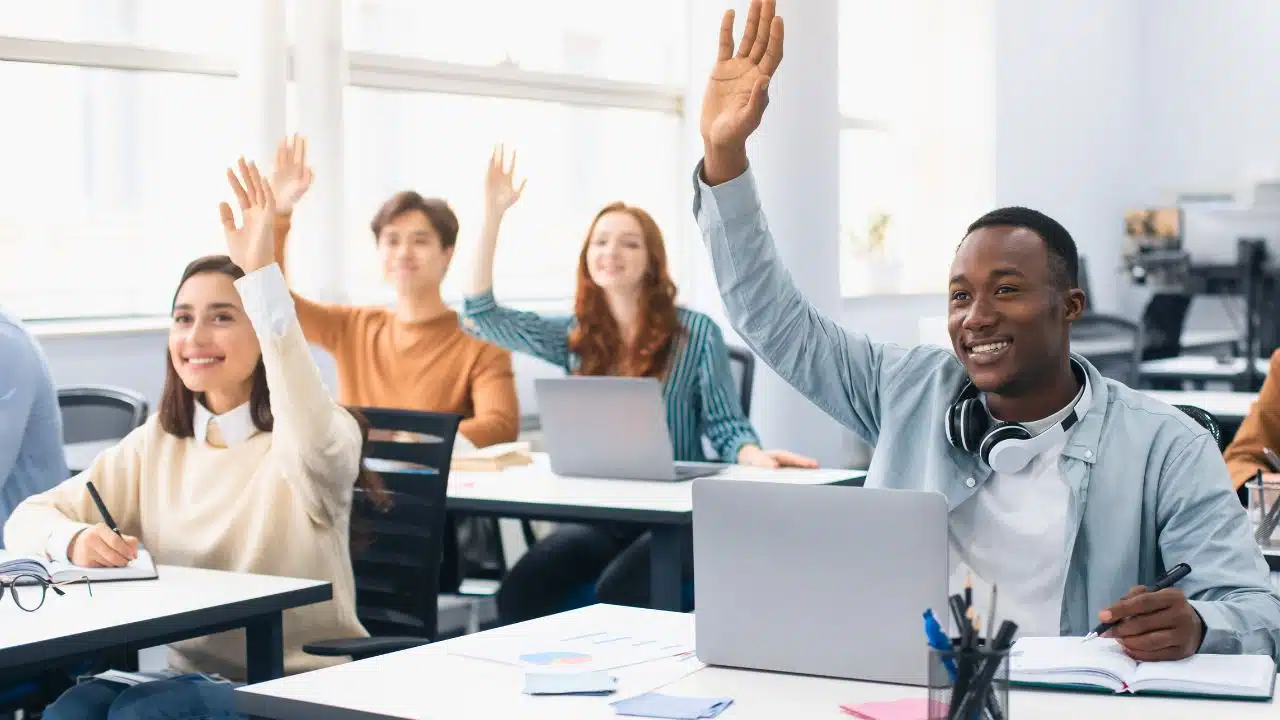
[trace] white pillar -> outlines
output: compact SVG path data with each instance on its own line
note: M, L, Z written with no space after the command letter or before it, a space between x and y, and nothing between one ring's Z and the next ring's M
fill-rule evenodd
M343 0L295 0L296 19L294 58L294 75L298 113L294 123L296 130L308 137L308 162L315 170L316 180L295 214L289 273L296 278L298 287L315 298L331 301L344 301L343 252L346 231L344 205L344 96L348 67L343 40Z
M256 0L247 4L251 14L246 25L246 34L238 68L241 95L249 112L242 113L242 136L246 158L256 161L261 170L270 172L276 145L286 130L287 53L284 0Z
M769 88L771 100L763 122L748 145L749 157L779 254L803 294L823 312L840 322L839 236L838 0L791 0L778 3L778 12L785 19L785 57ZM830 465L842 462L842 426L804 398L768 368L758 362L751 418L766 447L792 449ZM714 53L720 17L726 7L724 0L695 0L692 18L693 50L688 116L696 134L701 94ZM714 292L714 277L703 274L694 295L702 308L713 312L718 321L724 317L719 304L706 301L707 291ZM735 47L745 25L747 3L736 0ZM692 144L700 157L700 141ZM698 264L710 265L704 256Z

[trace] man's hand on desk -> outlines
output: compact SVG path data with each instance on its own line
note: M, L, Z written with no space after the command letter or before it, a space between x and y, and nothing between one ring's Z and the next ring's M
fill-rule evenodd
M100 523L83 530L74 536L68 548L68 557L73 564L82 567L124 567L132 560L137 558L139 543L138 539L129 535L119 536L104 524Z
M1103 635L1117 640L1128 655L1137 661L1155 661L1183 659L1196 653L1201 645L1204 631L1203 621L1198 613L1190 604L1183 591L1177 588L1167 588L1151 593L1143 586L1135 586L1121 600L1099 613L1099 620L1118 623Z
M775 469L782 467L815 468L819 466L817 461L785 450L764 450L754 445L744 445L739 452L737 460L738 464L756 467Z

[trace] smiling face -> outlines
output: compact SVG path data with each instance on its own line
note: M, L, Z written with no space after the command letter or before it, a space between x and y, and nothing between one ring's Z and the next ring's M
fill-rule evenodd
M454 247L444 248L439 234L425 213L419 210L410 210L394 217L382 227L377 237L377 246L381 258L384 278L401 297L413 295L423 291L438 291L453 256Z
M203 272L190 277L180 287L175 300L168 342L170 360L184 386L194 393L205 395L205 403L210 411L219 414L236 407L249 399L253 373L261 355L259 343L230 276L220 272Z
M637 292L641 287L650 264L650 260L641 224L631 213L623 211L611 211L599 217L588 239L585 254L586 266L591 280L598 286L607 291L629 294Z
M949 290L948 328L953 347L974 384L980 391L1014 398L1035 391L1042 380L1061 367L1069 350L1069 326L1083 310L1083 291L1061 287L1055 281L1048 249L1041 237L1029 229L998 225L976 229L963 240L953 260Z

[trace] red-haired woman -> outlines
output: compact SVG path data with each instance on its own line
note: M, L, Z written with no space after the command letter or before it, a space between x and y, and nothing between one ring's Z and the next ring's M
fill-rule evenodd
M648 212L619 202L604 207L593 219L580 254L573 316L552 318L502 307L494 299L491 272L502 213L520 193L500 152L491 159L486 184L486 211L474 277L463 309L472 333L495 344L536 356L575 375L651 377L661 381L668 427L676 461L704 461L704 436L722 461L766 467L792 466L815 467L814 461L783 450L765 451L741 407L721 329L706 315L677 305L661 231ZM560 611L577 587L594 581L600 602L648 606L648 535L632 526L566 525L532 547L509 573L497 598L502 621L513 622Z

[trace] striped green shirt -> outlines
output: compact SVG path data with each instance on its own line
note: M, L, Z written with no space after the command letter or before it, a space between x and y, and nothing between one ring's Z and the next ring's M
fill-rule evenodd
M740 448L746 444L760 445L757 435L743 412L731 369L728 350L719 326L704 314L681 307L677 311L679 322L685 331L662 385L668 427L676 461L706 461L702 438L706 437L718 458L726 462L735 462ZM535 313L518 311L499 305L491 293L465 298L463 312L468 321L462 326L477 337L515 351L532 355L573 373L580 364L580 357L568 348L568 336L575 323L573 316L545 317Z

